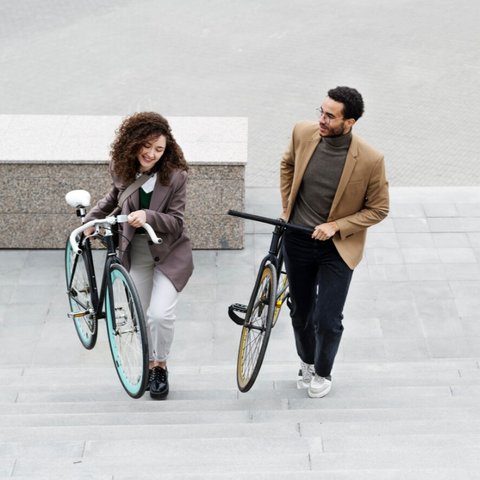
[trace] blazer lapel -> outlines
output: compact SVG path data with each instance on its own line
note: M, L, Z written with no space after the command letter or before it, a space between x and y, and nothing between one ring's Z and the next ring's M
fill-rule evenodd
M350 147L348 151L343 171L341 176L339 182L336 193L334 197L330 211L334 211L342 196L344 192L352 173L356 163L358 154L357 143L356 139L353 135Z
M152 193L150 204L150 209L157 210L163 203L169 192L171 188L169 185L165 186L160 184L159 176L157 175L155 187Z

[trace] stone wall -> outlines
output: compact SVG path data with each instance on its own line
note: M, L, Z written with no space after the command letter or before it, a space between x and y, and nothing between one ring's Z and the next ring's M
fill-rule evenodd
M17 248L36 249L63 248L69 232L79 224L74 211L64 200L65 194L71 189L86 189L92 194L92 205L110 189L110 178L108 172L108 150L116 128L121 121L121 117L64 116L18 116L0 115L0 226L0 248ZM243 223L225 214L229 208L242 210L244 205L244 172L247 159L247 121L243 118L193 118L175 117L169 119L174 135L183 149L190 166L187 200L186 224L195 249L237 249L243 247Z

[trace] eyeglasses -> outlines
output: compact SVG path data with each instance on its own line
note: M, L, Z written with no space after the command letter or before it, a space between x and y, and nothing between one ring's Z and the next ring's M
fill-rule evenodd
M330 124L333 121L340 118L344 118L342 117L335 117L333 114L326 112L325 113L321 107L319 107L314 110L316 111L319 121L323 116L326 124Z

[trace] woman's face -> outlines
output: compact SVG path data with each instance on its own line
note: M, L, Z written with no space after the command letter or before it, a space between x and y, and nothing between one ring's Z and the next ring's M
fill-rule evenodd
M140 172L144 173L150 171L160 159L165 152L166 144L166 137L163 135L161 135L155 139L152 139L146 142L141 148L137 156L137 158L140 164Z

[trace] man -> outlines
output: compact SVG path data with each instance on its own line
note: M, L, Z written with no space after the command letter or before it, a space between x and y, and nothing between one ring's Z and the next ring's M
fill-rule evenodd
M389 208L388 183L386 179L383 155L353 133L351 129L364 112L363 98L357 90L347 87L338 87L328 91L328 95L318 109L319 123L303 122L295 125L290 144L281 161L281 192L283 211L282 217L292 223L313 227L312 236L291 231L285 233L283 248L292 304L291 315L297 351L301 361L299 388L308 388L308 395L313 398L325 397L331 389L331 373L343 331L343 310L353 271L362 258L367 228L379 222L387 216Z

